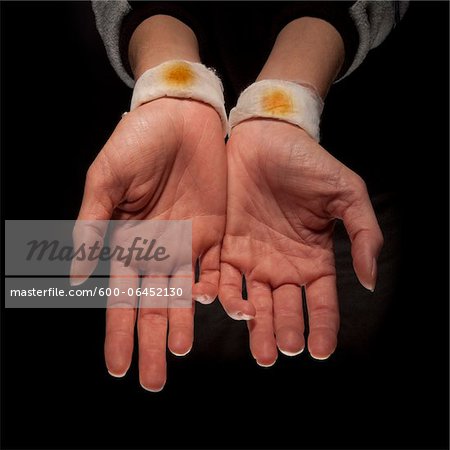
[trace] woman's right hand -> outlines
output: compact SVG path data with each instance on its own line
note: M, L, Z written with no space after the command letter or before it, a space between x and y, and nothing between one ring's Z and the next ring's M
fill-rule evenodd
M199 283L193 285L193 298L206 303L212 302L218 293L220 248L225 226L226 192L226 159L222 125L218 114L213 108L203 103L186 99L162 98L143 105L124 116L88 171L82 203L78 217L79 221L134 220L192 220L193 262L200 258L201 270ZM124 296L110 299L110 305L122 303L130 304L129 308L108 307L106 318L105 358L108 371L115 376L123 376L129 369L133 348L135 322L137 317L139 343L139 367L141 385L151 391L162 390L166 380L166 343L168 330L168 347L175 355L184 355L191 349L193 341L193 320L194 308L143 308L135 309L137 299ZM116 273L126 273L126 278L110 278L110 286L115 287L120 282L121 291L128 292L126 287L137 287L139 273L128 267L115 267ZM83 267L74 265L71 275L83 274ZM73 277L74 285L85 280Z

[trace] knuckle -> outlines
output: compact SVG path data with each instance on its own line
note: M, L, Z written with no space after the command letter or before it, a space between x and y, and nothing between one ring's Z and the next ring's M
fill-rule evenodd
M366 183L363 178L359 175L355 173L353 177L353 182L354 190L359 194L366 194L367 192L367 187Z
M140 322L146 326L152 327L165 326L167 325L167 316L160 312L156 312L151 309L145 308L140 310Z
M314 308L310 313L310 324L311 328L318 329L328 329L337 332L339 325L339 314L337 310L327 305L322 305Z
M94 189L103 187L104 181L104 174L99 165L95 160L90 166L87 171L86 174L86 185L89 186Z
M268 304L264 302L265 303L260 302L256 302L256 310L258 314L258 315L267 316L272 315L273 311L272 304Z
M92 163L89 167L86 173L86 183L90 184L94 183L97 178L98 169L95 163Z
M102 188L113 182L115 178L115 174L111 162L102 150L89 167L86 173L86 184L94 188Z

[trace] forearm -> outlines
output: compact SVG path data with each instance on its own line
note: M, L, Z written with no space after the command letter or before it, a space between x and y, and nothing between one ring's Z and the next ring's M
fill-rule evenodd
M174 59L181 59L193 62L200 62L200 59L197 40L195 34L189 27L179 20L169 16L163 15L155 15L145 20L137 27L132 36L129 45L129 62L136 81L145 71L166 61Z
M303 17L290 22L279 34L270 55L257 79L257 80L272 79L278 79L290 81L307 83L315 87L319 94L324 98L340 70L344 60L345 53L343 40L337 30L330 24L324 20L310 17Z

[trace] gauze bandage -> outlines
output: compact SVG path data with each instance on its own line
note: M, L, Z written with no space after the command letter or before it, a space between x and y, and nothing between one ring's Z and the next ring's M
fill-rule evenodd
M185 98L197 100L211 105L216 110L220 117L224 132L225 137L228 133L228 122L224 104L223 87L221 81L213 70L207 68L203 65L199 63L194 63L182 60L171 60L146 71L140 76L135 85L132 97L130 111L143 104L159 98L166 97Z
M245 120L253 118L268 118L282 120L298 126L305 130L310 136L319 142L319 132L320 118L323 108L323 101L316 91L311 86L298 84L293 82L280 80L263 80L254 83L244 90L241 94L235 107L230 111L229 122L230 129Z

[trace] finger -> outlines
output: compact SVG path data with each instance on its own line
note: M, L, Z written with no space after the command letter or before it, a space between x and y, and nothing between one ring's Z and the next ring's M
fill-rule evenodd
M111 295L108 299L106 314L106 330L104 351L105 353L105 360L108 371L112 376L121 377L125 375L130 366L132 357L134 341L134 331L136 316L137 297L134 294L139 284L138 273L133 269L129 267L123 267L123 265L114 260L111 263L111 276L109 282L109 286L112 293L118 292L119 296ZM134 295L127 295L132 292Z
M176 356L184 356L188 354L192 348L194 332L194 301L191 308L168 308L169 326L168 347L172 354Z
M82 203L76 223L73 232L73 236L74 248L97 249L89 258L73 258L70 271L70 282L73 286L82 284L92 273L97 265L99 252L103 246L103 240L108 224L113 212L123 195L123 187L115 185L113 178L108 170L106 170L106 164L103 159L99 156L89 169L86 178L83 198Z
M352 243L352 254L354 270L361 284L367 289L371 291L375 289L377 273L377 259L383 245L383 236L364 183L361 179L359 190L361 196L359 200L352 203L345 211L343 215L343 221Z
M77 286L83 283L93 272L97 265L99 256L104 243L104 238L108 224L108 220L83 220L77 219L72 234L74 249L84 249L85 253L77 254L72 260L70 271L70 285Z
M249 330L250 342L250 349L253 356L259 365L265 367L269 367L273 365L277 358L277 348L274 334L273 317L273 305L271 289L268 285L253 281L247 283L248 296L249 302L256 308L256 315L254 319L247 322Z
M327 359L335 350L337 343L337 336L339 328L339 314L336 284L336 279L334 275L328 275L320 278L310 283L306 287L306 299L308 311L309 325L308 348L311 355L316 359Z
M143 388L152 392L157 392L162 390L166 381L166 357L167 335L168 318L167 317L167 298L141 295L138 318L139 360L139 366L140 382ZM142 278L142 284L141 289L144 293L146 288L150 293L150 288L154 288L154 292L158 292L158 288L164 290L167 286L167 278L162 277L156 278L150 276Z
M295 285L283 285L273 291L273 300L274 324L276 339L279 350L284 354L288 356L294 356L300 354L304 349L305 342L304 339L304 325L301 288Z
M221 245L217 244L211 248L200 257L200 278L198 283L194 284L193 289L193 298L201 303L206 304L212 303L215 299L217 297L219 285L220 267L220 255Z
M242 298L242 276L241 272L231 265L227 263L221 263L220 268L219 299L227 314L232 318L236 320L249 320L255 317L256 311L255 306Z
M169 286L171 292L176 293L176 297L169 297L169 304L168 314L169 322L169 328L168 345L170 352L177 356L185 356L192 349L194 334L194 317L195 303L192 299L192 294L190 289L192 282L192 278L186 276L185 272L176 273L171 277ZM181 291L181 297L177 294Z

